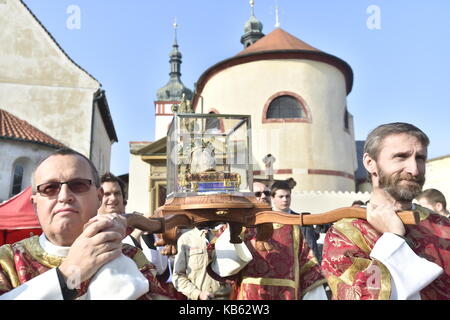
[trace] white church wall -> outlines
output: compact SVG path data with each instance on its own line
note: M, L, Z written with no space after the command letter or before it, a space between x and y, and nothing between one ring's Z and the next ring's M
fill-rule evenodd
M313 214L323 213L337 208L348 207L356 200L360 200L364 202L368 201L371 197L369 192L320 192L312 192L293 192L292 195L291 208L297 212L309 212Z
M354 174L356 167L356 156L353 133L344 129L344 115L346 104L346 90L344 75L333 66L320 62L305 60L262 60L234 66L221 71L210 78L201 92L205 111L215 109L224 114L250 114L252 118L253 160L256 165L254 170L264 170L263 158L269 153L275 156L274 170L291 169L293 173L275 174L275 179L284 179L292 177L299 182L294 190L355 191L354 180L349 177ZM291 92L300 96L306 103L311 121L311 123L296 122L292 123L263 123L263 110L270 97L279 92ZM323 174L310 174L309 169L328 171ZM345 175L334 174L333 170Z
M100 83L90 76L67 57L50 36L20 1L7 1L0 6L0 52L0 107L32 125L67 146L89 157L90 150L91 124L94 94L100 87Z
M441 157L435 159L431 159L427 161L426 166L426 180L423 189L433 188L438 190L442 192L446 198L447 204L447 209L450 209L450 154L449 156Z
M44 158L55 150L46 146L25 142L2 139L0 142L0 152L1 156L0 167L0 203L10 198L12 187L14 166L17 160L24 165L24 171L22 183L22 190L31 185L31 176L37 164Z
M150 203L150 195L149 191L150 187L150 165L142 160L140 155L136 155L130 154L129 169L129 177L128 202L126 207L126 211L129 212L137 211L138 212L145 213L149 211Z

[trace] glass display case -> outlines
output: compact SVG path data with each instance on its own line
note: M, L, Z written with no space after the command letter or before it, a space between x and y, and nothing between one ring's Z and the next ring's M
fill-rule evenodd
M169 129L167 143L167 198L214 194L226 194L244 195L249 192L252 181L251 140L250 115L199 114L191 113L176 113Z

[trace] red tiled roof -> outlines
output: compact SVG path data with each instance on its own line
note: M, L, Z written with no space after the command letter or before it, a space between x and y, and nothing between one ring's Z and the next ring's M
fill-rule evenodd
M237 56L246 54L250 53L267 51L280 50L304 50L309 51L322 52L292 35L280 28L277 28L251 45L244 50L237 54Z
M18 140L47 145L51 147L65 147L64 145L31 125L28 122L24 121L4 110L0 109L0 138Z
M217 63L204 72L196 83L196 93L194 96L193 103L195 110L198 106L202 92L207 82L215 75L225 69L241 64L262 60L285 59L306 59L326 63L334 66L342 72L345 78L347 94L351 92L353 85L353 72L349 64L339 58L311 46L280 28L277 28L234 56Z

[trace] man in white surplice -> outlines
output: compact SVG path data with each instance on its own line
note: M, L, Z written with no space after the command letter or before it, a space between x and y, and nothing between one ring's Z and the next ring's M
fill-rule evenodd
M0 299L123 299L154 298L158 294L163 294L154 278L155 271L138 249L127 245L122 245L122 241L126 234L126 219L118 214L109 214L97 215L103 194L97 172L91 161L84 156L69 149L60 149L42 161L35 170L32 181L33 194L31 200L43 230L43 235L29 238L13 244L0 247Z

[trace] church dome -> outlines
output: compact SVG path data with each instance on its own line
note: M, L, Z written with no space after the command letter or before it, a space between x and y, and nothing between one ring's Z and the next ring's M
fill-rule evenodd
M193 96L193 92L183 84L179 78L173 78L171 77L167 84L161 88L157 92L157 101L177 101L181 99L184 92L186 99L191 100Z
M240 42L244 45L244 49L250 46L257 41L263 37L264 37L264 34L262 33L263 25L255 16L254 13L254 1L250 1L251 9L251 14L249 20L245 23L244 28L244 33L241 38Z
M251 15L251 16L244 26L244 32L245 34L253 32L262 32L263 26L263 24L253 15Z

